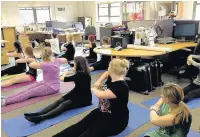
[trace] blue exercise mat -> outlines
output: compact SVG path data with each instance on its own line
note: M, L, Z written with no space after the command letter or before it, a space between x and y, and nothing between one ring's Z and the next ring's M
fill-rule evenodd
M198 107L200 107L200 98L195 98L197 99L194 99L191 101L187 103L187 105L190 109L194 109ZM157 98L150 99L146 101L142 102L142 104L143 104L148 107L149 107L149 108L153 105L158 101L160 97L155 97Z
M49 120L46 120L42 122L39 124L34 124L28 121L24 118L24 115L21 115L17 117L1 121L2 130L10 137L22 137L30 135L36 133L49 127L56 124L66 120L77 115L82 113L88 110L97 106L98 104L98 100L94 95L92 99L93 100L93 104L89 106L81 108L71 110L67 111L59 116L56 117ZM37 109L36 111L38 111Z
M187 136L188 137L200 137L200 133L190 130ZM144 133L143 133L138 137L144 137L145 134L152 131L153 130L157 129L159 127L154 126L154 127Z
M146 109L139 106L135 104L130 103L128 104L129 114L129 122L127 128L121 133L114 137L124 137L129 134L133 132L134 130L138 128L144 124L149 121L149 110Z
M96 74L105 72L107 70L95 70L97 71L93 71L92 70L91 75L95 75Z
M36 125L25 120L23 115L13 118L6 120L2 120L2 128L9 137L18 137L27 136L36 133L49 127L56 124L68 119L92 108L96 106L97 106L98 101L97 100L94 96L93 99L93 105L87 107L71 110L66 112L55 118L41 122L40 124L36 124ZM149 111L146 109L136 105L136 104L129 103L128 105L129 111L129 123L127 127L123 132L116 136L114 137L123 137L132 132L139 127L145 123L148 122L149 118ZM141 115L142 113L142 117L141 119ZM13 124L16 123L18 124Z
M60 71L62 71L68 68L70 68L72 67L68 64L64 64L60 66Z

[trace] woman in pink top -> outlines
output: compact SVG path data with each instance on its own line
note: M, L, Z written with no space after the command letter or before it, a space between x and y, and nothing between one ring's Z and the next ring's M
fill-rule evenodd
M60 69L60 64L68 63L66 62L68 61L64 58L59 58L57 59L53 58L53 54L50 48L49 47L45 47L42 53L42 58L43 62L39 63L38 62L34 62L29 64L29 67L36 69L42 69L43 71L43 81L40 82L32 85L31 87L21 92L8 97L9 98L3 99L1 100L2 106L3 106L20 102L24 101L30 98L42 96L44 96L57 93L60 89L60 82L59 77Z

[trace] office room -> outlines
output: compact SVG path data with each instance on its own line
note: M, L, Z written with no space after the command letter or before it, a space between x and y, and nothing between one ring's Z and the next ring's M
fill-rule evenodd
M47 1L1 1L1 137L22 137L26 136L35 137L154 137L200 137L200 57L200 1L130 1L108 0L86 1Z

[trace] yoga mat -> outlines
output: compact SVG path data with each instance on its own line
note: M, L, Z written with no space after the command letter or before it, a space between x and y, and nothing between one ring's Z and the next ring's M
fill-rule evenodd
M186 102L187 106L191 109L194 109L198 107L200 107L200 98L195 98L197 99L193 99L193 100L188 102L187 104ZM143 104L148 107L149 107L149 108L153 105L158 101L160 97L155 97L157 98L150 99L146 101L142 102L142 104Z
M1 77L1 81L9 79L19 75L23 74L25 73L22 73L20 74L8 75Z
M200 137L200 133L190 130L187 136L188 137ZM158 128L159 127L154 126L154 127L144 133L143 133L138 137L144 137L145 134L149 132Z
M45 100L49 98L54 97L58 95L60 95L64 93L68 93L70 90L74 88L75 84L72 82L61 82L60 87L60 92L55 94L50 95L41 97L32 98L23 102L19 102L19 103L12 104L2 107L1 108L1 112L2 114L8 112L24 107L28 105L33 104L37 102L39 102Z
M81 108L71 110L67 111L64 113L54 118L47 120L44 121L38 124L34 124L28 121L24 118L24 115L21 115L17 117L1 121L2 123L1 125L4 132L10 137L22 137L26 136L31 135L47 128L51 126L59 123L77 115L86 111L97 106L98 105L98 101L96 97L93 96L93 104L89 106Z
M69 64L64 64L66 65L61 65L60 67L60 71L64 70L71 67Z
M107 70L95 70L97 71L93 71L92 70L91 75L95 75L96 74L105 72ZM67 68L66 68L62 70L61 71L61 72L65 72L69 69L71 68L69 67Z
M105 72L107 70L95 70L97 71L93 71L92 70L91 75L95 75L96 74Z
M143 125L144 124L149 121L149 110L148 110L137 105L136 104L128 103L129 115L129 121L128 125L124 131L119 134L115 136L112 137L124 137L132 132L136 129Z
M36 81L29 81L31 82L26 82L12 85L12 86L1 88L2 93L3 92L13 89L25 86L36 83Z

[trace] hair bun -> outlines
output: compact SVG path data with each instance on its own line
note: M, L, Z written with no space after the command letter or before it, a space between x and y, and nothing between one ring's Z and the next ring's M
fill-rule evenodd
M129 61L125 59L122 59L120 65L124 68L129 68Z

